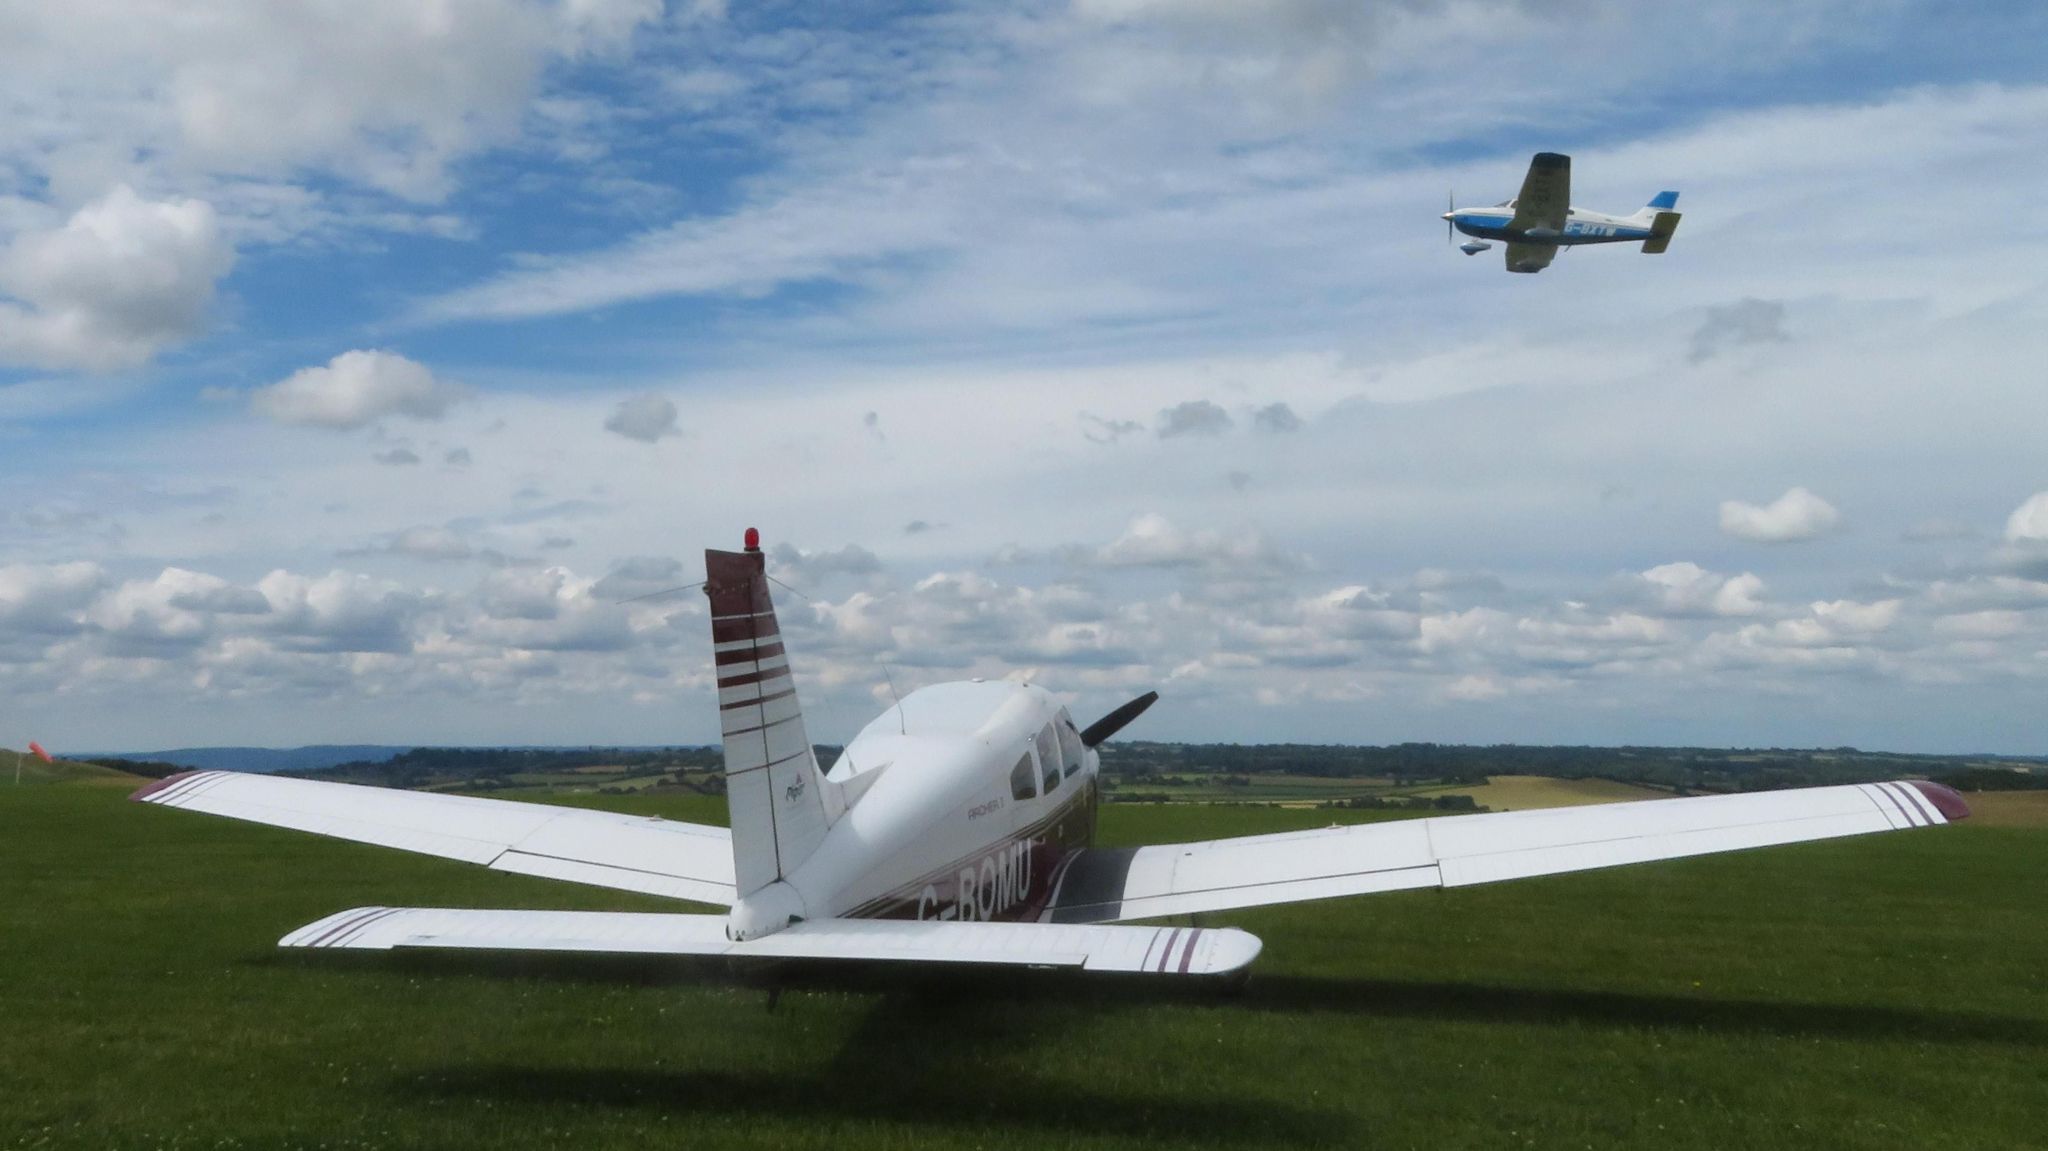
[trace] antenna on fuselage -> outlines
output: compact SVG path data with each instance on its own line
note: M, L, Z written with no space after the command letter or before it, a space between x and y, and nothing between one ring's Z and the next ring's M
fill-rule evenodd
M888 685L895 703L895 708L899 717L899 733L907 736L907 721L904 714L901 698L893 681L893 676L887 663L883 661L882 665Z

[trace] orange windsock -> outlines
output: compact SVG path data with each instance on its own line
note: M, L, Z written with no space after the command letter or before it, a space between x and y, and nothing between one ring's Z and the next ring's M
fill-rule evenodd
M46 764L52 763L52 757L39 743L32 741L28 745L30 752L37 758Z

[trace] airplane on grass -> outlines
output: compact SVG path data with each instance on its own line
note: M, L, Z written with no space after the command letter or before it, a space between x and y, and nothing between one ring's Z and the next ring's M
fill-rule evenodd
M846 961L1064 968L1170 977L1242 974L1262 948L1254 935L1226 927L1126 923L1384 891L1458 886L1848 835L1941 825L1969 814L1959 795L1938 783L1906 781L1422 819L1136 848L1094 848L1101 745L1157 699L1150 691L1081 729L1054 695L1033 683L976 680L927 686L904 697L860 731L828 772L819 768L805 727L756 532L748 528L743 552L705 552L730 829L599 811L217 771L183 772L139 790L134 799L486 865L494 869L725 906L724 915L360 906L289 932L281 947L320 949L434 948L722 957L738 965Z
M1667 249L1682 215L1675 210L1677 191L1662 191L1643 208L1627 217L1580 210L1570 206L1570 157L1549 152L1534 155L1518 197L1490 207L1458 209L1452 203L1442 217L1447 223L1447 238L1453 229L1473 237L1457 247L1469 256L1491 249L1493 240L1506 241L1505 264L1508 272L1535 273L1549 266L1560 247L1641 241L1644 254L1661 254Z

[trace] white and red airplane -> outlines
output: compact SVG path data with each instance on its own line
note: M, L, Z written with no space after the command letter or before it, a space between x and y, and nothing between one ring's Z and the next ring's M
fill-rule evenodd
M950 682L916 690L863 728L828 772L818 767L801 713L756 534L749 528L744 552L705 552L731 829L580 809L216 771L183 772L136 792L135 799L553 878L725 906L725 914L363 907L341 912L287 934L279 945L294 948L444 948L723 957L736 961L844 961L998 965L1209 976L1242 972L1262 948L1256 936L1231 928L1124 922L1412 888L1452 887L1755 847L1944 824L1969 814L1960 796L1938 783L1906 781L1433 818L1137 848L1091 847L1099 792L1097 747L1154 702L1147 692L1082 730L1044 687L1011 681Z

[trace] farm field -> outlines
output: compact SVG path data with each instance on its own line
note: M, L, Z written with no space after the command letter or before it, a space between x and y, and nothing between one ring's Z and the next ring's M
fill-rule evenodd
M283 932L344 907L375 903L677 910L677 905L123 802L123 787L56 783L0 789L0 1148L423 1147L1295 1147L2026 1148L2048 1143L2048 795L1971 795L1980 818L1959 826L1447 892L1417 892L1218 915L1263 937L1267 946L1243 995L1054 977L912 978L792 991L770 1015L762 991L689 972L607 964L567 968L277 953ZM1106 842L1154 842L1325 825L1380 813L1218 805L1105 807ZM579 803L714 821L720 800L665 795L576 797Z
M1600 803L1669 798L1670 792L1629 783L1597 778L1563 779L1538 776L1505 775L1489 777L1484 785L1462 785L1417 789L1403 793L1424 796L1447 794L1469 794L1478 805L1493 811L1516 811Z

